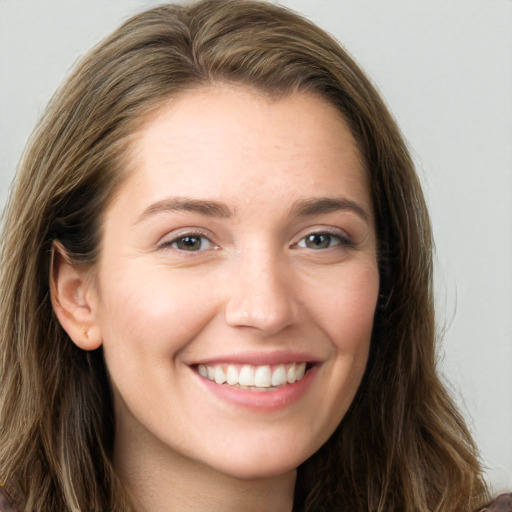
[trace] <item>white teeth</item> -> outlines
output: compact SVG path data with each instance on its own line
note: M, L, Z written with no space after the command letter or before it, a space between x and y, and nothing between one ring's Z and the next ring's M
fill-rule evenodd
M217 365L215 368L214 379L217 384L222 384L227 381L226 380L226 376L223 369L221 365Z
M287 381L286 369L285 369L284 365L279 365L275 370L272 375L271 384L275 387L284 385Z
M242 386L255 386L255 372L253 367L249 365L245 365L241 368L239 376L239 384Z
M202 377L215 382L220 385L225 384L238 387L243 389L264 390L271 388L274 389L300 380L305 376L307 363L302 362L300 363L280 364L272 369L270 365L255 366L246 364L241 367L230 364L218 364L214 366L203 364L198 365L197 371Z
M226 377L228 385L234 385L239 383L239 377L238 372L235 366L231 365L228 365Z
M271 387L271 373L270 366L260 366L256 368L254 382L256 387Z
M305 362L298 364L296 367L296 380L298 381L302 379L304 377L306 369L306 363Z
M288 383L293 383L297 380L295 363L293 363L288 370L287 375L287 379Z

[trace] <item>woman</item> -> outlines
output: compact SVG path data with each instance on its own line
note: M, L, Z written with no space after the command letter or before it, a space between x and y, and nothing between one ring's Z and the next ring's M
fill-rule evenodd
M420 186L399 131L373 87L347 54L321 30L287 10L258 2L208 0L187 7L165 6L137 15L92 51L54 97L26 152L6 214L2 245L1 294L0 470L5 510L204 510L480 510L487 499L475 448L463 421L436 375L430 225Z

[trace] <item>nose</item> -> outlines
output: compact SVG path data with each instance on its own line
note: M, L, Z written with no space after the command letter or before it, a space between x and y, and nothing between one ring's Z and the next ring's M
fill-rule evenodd
M240 256L236 271L230 275L229 289L225 310L225 319L227 324L233 327L250 327L258 330L265 334L274 334L293 324L297 317L298 307L293 291L290 273L282 262L276 257L259 253L250 255L246 257Z

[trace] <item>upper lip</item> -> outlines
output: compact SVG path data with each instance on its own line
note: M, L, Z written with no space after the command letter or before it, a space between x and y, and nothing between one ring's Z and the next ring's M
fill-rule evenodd
M288 351L274 351L272 352L251 352L222 355L217 355L213 357L202 358L198 360L189 363L190 366L201 364L211 365L220 364L234 364L259 366L266 365L273 365L291 363L300 363L304 362L312 364L321 362L321 359L310 354L302 352Z

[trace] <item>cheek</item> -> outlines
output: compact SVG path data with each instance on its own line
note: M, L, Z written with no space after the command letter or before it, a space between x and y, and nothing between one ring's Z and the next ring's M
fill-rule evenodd
M132 357L136 351L138 357L150 357L161 355L171 359L216 313L215 300L211 284L202 280L186 279L160 268L141 269L136 265L127 265L120 271L111 273L109 279L103 279L102 299L100 306L100 324L103 335L105 354L112 359L122 359L124 364L134 365L138 362Z
M339 425L350 406L357 392L367 364L375 311L379 288L379 277L376 263L370 262L367 264L341 268L331 275L331 281L324 280L325 285L322 292L310 296L310 309L316 319L316 324L321 327L325 335L330 341L331 355L321 371L324 378L320 382L320 390L318 394L323 399L315 404L316 412L311 425L311 430L320 433L319 440L323 443Z
M343 352L358 352L360 348L363 353L367 352L372 330L379 289L379 276L376 262L344 270L338 276L332 279L331 283L323 292L316 297L317 313L321 319L320 323L328 334L336 349Z

